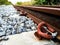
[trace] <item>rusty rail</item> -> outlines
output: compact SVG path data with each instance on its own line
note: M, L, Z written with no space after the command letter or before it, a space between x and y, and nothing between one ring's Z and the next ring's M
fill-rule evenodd
M38 24L42 21L44 21L50 24L55 30L59 32L59 36L60 34L60 23L59 25L60 21L60 8L52 8L48 7L50 8L46 7L38 7L26 6L28 7L24 6L13 6L19 11L24 10L22 11L27 12L27 15L26 16L31 18L34 22Z
M43 5L38 7L51 7L56 8L60 8L60 5Z
M38 7L32 6L34 7L30 6L25 7L27 6L22 7L24 6L22 6L20 7L28 9L38 11L51 14L60 16L60 8L56 8L46 7Z

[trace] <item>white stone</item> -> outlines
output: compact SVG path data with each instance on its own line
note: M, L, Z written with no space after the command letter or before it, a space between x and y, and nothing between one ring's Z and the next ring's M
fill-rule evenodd
M5 30L4 32L3 28L0 27L0 36L5 35Z
M11 34L11 31L13 35L16 30L17 34L19 32L24 32L29 31L32 30L30 31L34 30L34 26L33 28L34 25L36 27L34 22L32 22L34 21L30 19L32 18L28 18L25 16L18 16L20 15L12 5L0 5L0 26L6 31L7 30L6 36L7 35ZM11 28L12 28L12 30L8 29ZM2 19L2 17L3 17L3 18ZM31 28L32 28L32 29L31 30ZM14 29L14 30L13 31L13 29Z
M24 26L24 23L21 23L20 26Z
M12 30L12 35L17 33L15 29Z
M36 27L34 26L31 27L32 30L36 30Z
M26 31L33 31L30 29L26 29Z

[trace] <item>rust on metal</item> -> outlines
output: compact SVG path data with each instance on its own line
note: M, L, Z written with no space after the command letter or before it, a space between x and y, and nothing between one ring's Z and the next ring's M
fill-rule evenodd
M46 7L38 7L32 6L34 7L30 6L24 7L26 6L22 7L25 8L33 10L42 12L52 14L59 16L60 16L60 8L56 8Z
M56 24L56 27L55 26L53 26L54 25L52 20L49 20L49 17L47 16L47 19L46 20L42 20L43 17L39 18L41 16L36 14L37 12L36 13L34 12L35 14L32 13L33 11L38 11L38 12L40 11L45 13L49 13L49 14L55 14L51 16L55 16L56 15L56 16L60 16L60 13L59 13L60 11L59 8L57 9L56 7L54 10L53 8L46 8L45 7L43 8L41 7L40 9L39 7L21 7L21 6L15 6L15 7L17 10L24 10L24 12L27 12L27 15L26 16L32 19L36 24L39 24L41 21L44 21L49 23L51 27L53 27L58 33L60 35L60 28L56 28L59 27L57 22L55 23ZM46 15L46 14L41 14L42 17L43 15ZM52 23L52 25L49 22L51 22ZM33 10L32 12L30 10ZM46 16L44 16L46 18ZM48 20L46 21L46 20ZM60 19L60 18L59 18ZM55 21L54 21L55 22Z

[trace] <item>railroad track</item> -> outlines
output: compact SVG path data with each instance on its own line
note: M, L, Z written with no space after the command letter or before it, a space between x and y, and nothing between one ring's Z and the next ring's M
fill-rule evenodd
M60 5L44 5L46 6L43 5L38 7L51 7L56 8L60 8Z
M22 10L28 14L24 16L30 17L36 24L38 24L42 21L44 21L51 25L51 27L53 27L58 33L60 36L60 23L59 25L60 21L60 8L56 8L55 6L55 8L49 7L41 7L29 6L13 6L19 11L21 11Z

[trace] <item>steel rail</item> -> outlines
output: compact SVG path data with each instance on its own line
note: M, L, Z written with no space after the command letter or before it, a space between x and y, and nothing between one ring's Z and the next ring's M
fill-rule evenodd
M32 19L35 23L39 24L41 21L45 21L45 22L49 23L50 25L51 25L51 27L53 27L59 34L60 35L60 25L59 24L60 21L59 22L57 22L54 20L55 18L54 17L57 16L59 20L60 20L59 16L60 17L60 13L59 12L60 12L60 8L50 8L50 7L49 8L48 7L46 8L46 7L43 7L43 8L42 7L31 7L31 6L27 6L27 7L26 6L15 6L15 7L19 11L23 10L24 12L27 12L27 15L26 16ZM52 19L50 17L49 15L51 14L53 17L52 18L54 18L54 19ZM42 18L46 19L46 20L43 20ZM45 13L48 13L48 14L45 14ZM43 12L43 14L41 12ZM48 15L48 16L46 16L46 15ZM52 24L50 24L51 22ZM52 12L55 11L55 12ZM38 12L40 12L38 13ZM39 14L40 13L40 15ZM46 17L48 17L46 18ZM35 12L34 12L35 11ZM51 11L51 12L50 12ZM37 13L37 14L36 13ZM58 14L59 13L59 14ZM44 15L45 15L45 16ZM41 16L41 17L40 16ZM39 17L40 17L40 18ZM45 17L45 18L44 18ZM57 18L56 18L57 19ZM50 19L51 19L51 20ZM56 23L55 22L56 22ZM55 25L55 26L54 26Z
M60 16L60 8L56 8L48 7L42 7L30 6L20 6L23 8L27 8L28 9L37 11L47 13L55 15Z
M42 5L37 7L49 7L56 8L60 8L60 5Z

